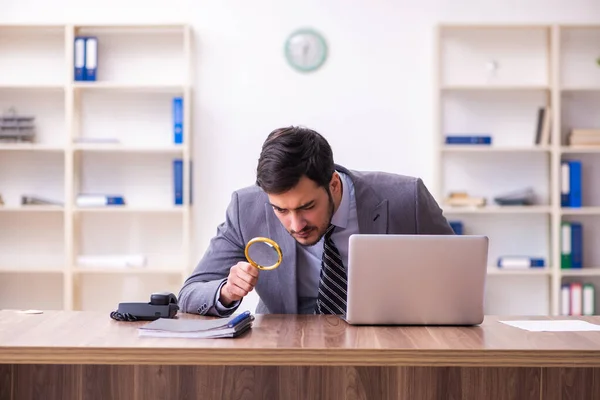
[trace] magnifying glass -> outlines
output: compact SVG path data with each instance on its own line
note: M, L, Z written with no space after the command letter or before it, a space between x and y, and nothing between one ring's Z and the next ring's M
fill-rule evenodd
M282 258L282 253L278 244L271 239L264 237L257 237L250 240L245 247L245 255L249 263L256 268L263 270L272 270L277 268L281 264Z

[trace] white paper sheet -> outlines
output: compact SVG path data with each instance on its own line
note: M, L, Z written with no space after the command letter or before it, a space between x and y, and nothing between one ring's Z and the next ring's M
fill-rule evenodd
M539 332L544 331L551 332L584 331L600 331L600 325L592 324L586 321L580 320L517 320L513 321L499 321L508 325L525 330Z

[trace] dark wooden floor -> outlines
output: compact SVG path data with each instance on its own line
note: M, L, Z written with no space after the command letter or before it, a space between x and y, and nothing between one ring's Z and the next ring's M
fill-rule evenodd
M73 365L0 365L0 400L52 400L83 399L87 400L180 399L285 399L293 400L318 399L490 399L600 399L600 368L460 368L400 367L266 367L145 366Z

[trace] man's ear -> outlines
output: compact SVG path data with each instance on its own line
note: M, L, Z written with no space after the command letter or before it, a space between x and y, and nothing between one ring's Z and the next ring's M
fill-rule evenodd
M338 171L334 171L334 172L331 179L329 184L329 188L331 193L336 193L341 192L341 178L337 172Z

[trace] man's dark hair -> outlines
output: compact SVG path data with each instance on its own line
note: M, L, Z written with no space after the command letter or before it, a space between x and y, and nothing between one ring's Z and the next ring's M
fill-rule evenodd
M266 192L272 194L280 194L293 188L304 175L327 190L334 171L334 165L332 149L324 137L315 131L307 128L291 126L277 129L271 132L263 144L258 163L256 184Z

